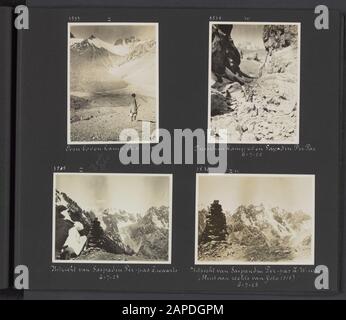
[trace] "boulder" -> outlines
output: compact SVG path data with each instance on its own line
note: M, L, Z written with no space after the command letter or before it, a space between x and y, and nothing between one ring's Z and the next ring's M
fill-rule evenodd
M227 102L229 101L220 93L215 90L212 90L211 95L211 116L221 115L230 111L230 108Z

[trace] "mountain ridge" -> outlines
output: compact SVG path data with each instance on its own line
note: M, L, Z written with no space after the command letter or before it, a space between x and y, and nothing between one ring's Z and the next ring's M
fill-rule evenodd
M226 222L228 230L228 238L217 248L217 244L211 242L207 243L203 243L199 240L200 258L204 259L212 257L216 259L227 258L232 258L232 255L238 255L238 259L249 260L270 261L291 260L300 255L303 255L311 251L313 232L312 216L302 211L291 212L281 208L262 205L251 205L239 205L233 214L226 214ZM205 227L205 216L208 212L205 208L198 211L199 216L199 226L198 224L199 239Z
M134 255L138 254L146 259L168 259L169 212L169 208L165 206L158 207L151 207L142 215L129 213L124 210L114 211L112 212L108 209L104 209L101 214L93 211L85 211L71 198L64 193L56 190L56 198L55 202L56 208L56 225L63 226L57 229L56 239L60 239L59 245L56 240L56 246L61 247L63 243L62 238L67 238L67 231L77 222L81 222L84 228L83 233L89 237L95 227L95 222L101 227L98 232L100 236L99 242L94 240L93 246L115 254L121 254ZM84 251L83 256L87 256Z

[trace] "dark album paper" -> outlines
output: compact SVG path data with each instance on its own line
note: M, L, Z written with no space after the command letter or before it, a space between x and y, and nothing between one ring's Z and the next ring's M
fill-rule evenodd
M329 30L316 30L313 10L147 9L62 9L32 8L30 12L30 29L18 33L18 86L16 145L16 210L15 265L26 265L30 273L30 289L51 290L103 290L119 292L262 293L288 293L329 294L339 291L339 260L341 175L342 19L338 12L330 12ZM319 270L328 271L328 289L319 290L318 280Z
M11 181L10 174L12 167L10 159L11 159L11 105L12 101L11 88L11 75L12 53L12 38L11 9L6 7L0 7L0 30L2 37L2 41L0 47L0 81L1 85L0 90L0 146L1 150L0 155L0 236L0 289L9 287L9 273L10 253L9 249L10 235L10 203Z

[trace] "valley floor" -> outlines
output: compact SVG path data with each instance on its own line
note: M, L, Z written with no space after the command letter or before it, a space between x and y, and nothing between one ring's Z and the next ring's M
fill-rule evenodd
M121 131L128 128L134 129L138 132L140 141L142 138L142 122L150 122L150 133L156 128L156 102L154 98L145 96L138 96L137 100L140 107L139 108L136 121L131 121L130 114L130 94L124 93L104 93L86 97L79 97L71 95L70 124L70 138L71 142L118 142Z

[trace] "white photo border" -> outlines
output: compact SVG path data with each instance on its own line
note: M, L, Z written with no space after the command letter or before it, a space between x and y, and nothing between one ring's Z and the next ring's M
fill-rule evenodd
M298 25L298 39L297 54L298 58L297 75L298 79L297 84L297 95L298 99L297 112L297 126L296 135L294 141L275 141L267 140L263 142L249 141L227 141L227 144L280 144L295 145L300 143L300 106L301 94L300 90L301 70L301 22L261 22L259 21L255 22L233 21L210 21L209 24L208 51L208 121L207 125L208 131L208 137L207 139L208 143L214 143L215 139L210 135L211 131L211 87L212 79L211 75L212 43L211 39L212 35L212 26L216 24L220 24L247 25Z
M173 227L172 223L173 201L173 175L164 173L160 174L153 173L95 173L73 172L54 172L53 177L52 204L52 263L65 264L115 264L133 264L144 265L142 264L151 265L170 265L172 262L172 231ZM56 259L55 251L56 229L56 206L55 202L56 182L56 177L64 175L77 175L110 176L130 176L165 177L169 178L169 226L168 261L161 261L139 260L128 261L96 260L64 260Z
M68 22L67 25L67 145L95 145L136 144L157 144L159 140L158 132L160 127L159 124L159 56L159 22ZM71 141L70 103L70 36L70 32L71 26L142 26L149 26L151 25L155 27L156 45L156 94L155 98L156 102L155 110L155 114L156 128L152 131L155 132L155 140L151 140L147 141L143 140L135 141Z
M233 265L237 266L248 265L246 266L265 265L282 265L286 266L299 265L315 265L315 259L316 255L315 250L315 240L316 218L315 193L315 174L246 174L242 174L212 173L196 173L195 200L195 218L194 257L194 261L195 265L220 265L229 266ZM235 177L274 177L281 178L298 177L302 177L311 178L312 197L311 202L313 210L312 215L313 220L312 227L311 252L311 259L310 263L296 263L298 262L287 263L287 261L281 262L254 262L254 263L242 261L198 261L198 212L199 196L198 192L199 188L199 177L204 176L221 176L229 178Z

